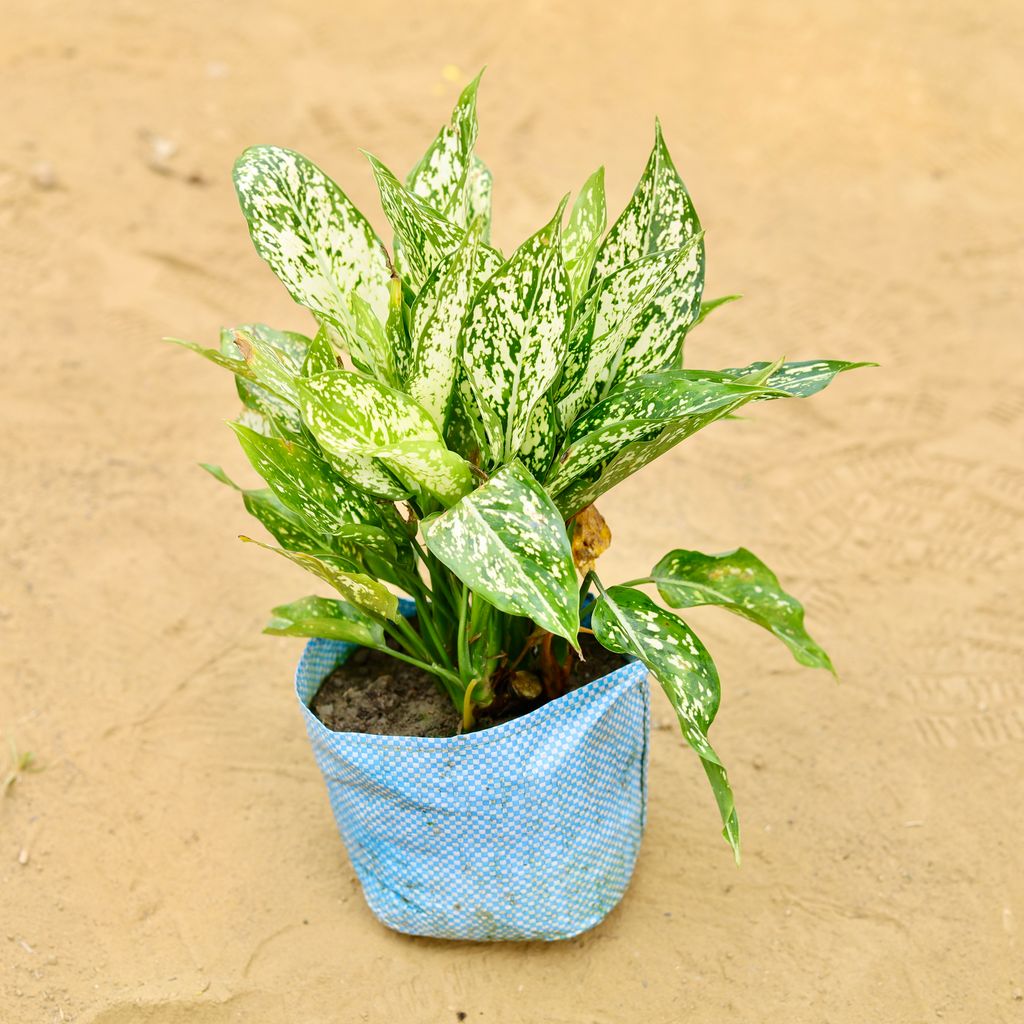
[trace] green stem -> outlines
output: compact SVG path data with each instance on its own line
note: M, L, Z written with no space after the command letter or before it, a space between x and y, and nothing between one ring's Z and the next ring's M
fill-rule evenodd
M469 607L469 590L468 586L463 586L461 593L459 605L459 616L457 640L457 647L460 672L466 685L471 681L472 674L467 633L467 614Z

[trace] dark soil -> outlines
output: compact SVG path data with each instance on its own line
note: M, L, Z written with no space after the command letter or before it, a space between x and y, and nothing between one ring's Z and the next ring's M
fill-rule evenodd
M441 690L432 676L383 652L359 648L324 680L311 705L313 713L331 730L398 736L452 736L460 731L461 719L446 693ZM624 658L606 650L589 635L584 634L581 640L585 660L576 664L569 680L568 690L574 690L626 664ZM491 717L479 711L476 728L487 728L523 715L542 705L546 700L525 701L509 695L498 701L499 706Z

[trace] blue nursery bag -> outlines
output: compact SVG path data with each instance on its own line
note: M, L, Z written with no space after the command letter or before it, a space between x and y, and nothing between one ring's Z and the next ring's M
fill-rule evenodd
M443 738L336 732L325 727L308 708L325 677L356 649L351 644L314 638L307 645L297 670L296 688L314 753L325 779L335 820L372 912L386 925L405 934L467 940L554 940L572 937L598 924L620 900L632 876L645 819L649 724L649 696L646 668L634 661L515 720L484 730Z

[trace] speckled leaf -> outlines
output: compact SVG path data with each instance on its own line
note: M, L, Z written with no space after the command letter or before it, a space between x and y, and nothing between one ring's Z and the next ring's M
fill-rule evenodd
M676 170L663 138L660 123L656 122L655 142L645 170L631 200L604 240L595 261L595 277L601 278L650 253L681 248L693 241L686 260L676 266L675 273L634 327L635 347L659 351L670 349L674 356L679 352L686 331L699 316L704 280L705 252L699 221L686 188ZM667 366L673 361L670 357L661 367ZM647 370L657 368L648 364Z
M406 380L406 390L433 418L440 428L445 424L458 366L458 342L461 325L478 286L477 267L477 254L482 222L476 221L457 250L442 260L431 274L413 304L411 314L412 349Z
M320 329L310 341L300 367L300 375L304 377L313 376L339 367L338 359L334 347L326 330Z
M499 610L531 618L537 625L568 640L575 647L579 628L578 584L569 540L562 518L541 486L519 462L515 460L445 513L422 522L423 535L429 550L468 586Z
M270 635L325 638L357 644L361 646L382 649L386 647L383 626L356 607L343 601L315 596L308 596L272 609L272 618L263 632Z
M384 213L395 232L397 242L401 245L403 263L400 268L402 275L416 291L420 289L435 266L449 253L458 248L464 233L463 229L436 210L423 199L406 188L385 165L372 155L367 153L378 187Z
M765 386L771 388L774 393L763 398L809 397L825 389L839 373L859 368L878 366L874 362L855 362L820 360L809 361L787 362L776 368L766 377ZM721 374L736 379L745 378L763 371L773 365L765 362L755 362L745 367L722 370Z
M565 358L571 298L561 251L560 225L565 199L552 221L525 242L477 294L465 319L462 337L463 362L483 416L493 460L506 462L519 451L525 439L533 408L554 380Z
M335 588L346 601L371 614L394 620L398 614L398 599L381 583L367 575L354 570L353 563L344 558L327 553L315 554L287 550L262 543L242 535L241 540L279 554L317 576Z
M475 155L471 162L466 191L466 224L478 219L482 221L481 238L484 243L490 243L492 216L492 201L493 181L491 173L483 161Z
M548 472L560 438L559 429L554 403L549 395L544 395L538 402L534 409L519 453L519 457L528 470L538 479L543 480Z
M255 247L300 304L343 328L350 323L348 295L357 291L381 319L386 315L390 272L382 243L366 220L337 185L309 160L287 149L263 146L247 149L236 162L234 173L235 186Z
M345 371L334 371L301 382L299 386L301 411L304 422L326 453L338 462L338 471L345 475L347 465L357 459L369 464L386 464L404 485L407 493L426 492L447 505L472 487L472 475L468 463L446 449L438 427L428 413L407 395L363 376Z
M390 516L385 520L383 511L365 494L350 486L320 458L307 448L285 440L265 437L237 423L229 423L254 468L283 502L318 531L330 535L338 534L343 526L351 524L383 525L390 523L392 536L400 533Z
M643 327L653 324L652 311L657 312L657 296L675 276L679 267L692 258L697 241L691 241L686 248L660 252L641 258L603 279L586 298L570 332L565 368L558 386L558 408L561 421L566 427L585 409L607 395L616 383L621 384L644 373L663 369L672 362L680 339Z
M720 700L720 685L717 671L709 654L692 630L677 616L661 608L642 592L626 587L611 587L600 596L593 609L592 626L599 642L609 650L639 658L662 687L677 714L684 737L701 758L716 798L723 823L723 834L739 860L739 827L732 794L724 767L707 738L707 732L717 713Z
M572 208L562 241L565 264L574 300L578 302L588 290L598 246L606 227L606 206L604 182L604 167L599 167L585 182Z
M233 340L240 354L253 373L255 380L261 385L289 403L294 404L296 400L295 381L301 372L302 358L295 362L279 348L254 331L243 328L233 329Z
M407 178L408 189L459 226L466 226L466 192L473 151L477 136L476 99L481 72L462 92L452 113L450 124L442 127L422 158Z
M567 517L593 501L610 483L591 495L590 488L592 472L613 463L618 454L639 442L653 443L668 432L674 444L741 405L765 394L765 388L730 380L691 380L681 371L665 371L643 376L596 405L574 422L566 436L563 448L546 479L546 485ZM583 501L579 494L579 484L590 500ZM646 462L639 462L629 472L640 468Z
M763 562L744 547L728 553L713 555L682 549L673 550L658 562L650 574L664 601L672 607L683 608L704 605L719 605L764 627L784 642L800 664L835 671L827 654L810 636L804 626L804 610L800 602L782 589L776 576Z

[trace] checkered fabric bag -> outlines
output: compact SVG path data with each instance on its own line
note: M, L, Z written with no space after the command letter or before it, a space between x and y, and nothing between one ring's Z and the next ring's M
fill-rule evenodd
M635 661L509 723L448 738L399 737L329 731L308 708L324 677L351 654L352 644L316 639L308 643L297 670L296 689L316 758L324 776L336 822L372 912L387 926L408 934L467 940L551 940L568 938L597 925L620 900L633 872L645 819L649 726L649 695L645 666Z

